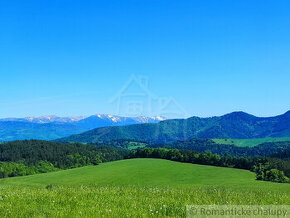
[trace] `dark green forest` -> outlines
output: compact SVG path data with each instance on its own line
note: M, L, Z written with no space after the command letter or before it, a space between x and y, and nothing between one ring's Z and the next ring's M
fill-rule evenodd
M0 177L4 178L8 177L28 175L38 173L43 173L63 169L67 169L89 165L96 165L100 163L105 162L123 159L126 150L119 150L114 148L102 146L99 147L90 145L86 145L78 143L63 144L54 142L34 140L25 140L23 141L17 141L0 144Z

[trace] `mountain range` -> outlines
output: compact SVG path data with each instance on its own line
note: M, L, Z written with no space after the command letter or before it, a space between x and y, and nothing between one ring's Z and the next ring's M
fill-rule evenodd
M121 126L133 124L148 123L156 123L165 119L166 118L160 117L147 117L143 116L137 117L125 117L101 114L90 116L69 117L47 116L37 117L15 118L6 118L0 119L0 141L5 141L20 140L31 139L52 140L84 132L95 128L113 126Z
M169 143L182 140L189 140L195 138L238 138L243 139L273 137L290 137L290 110L284 114L272 117L259 117L243 112L235 112L224 115L207 118L193 117L186 119L179 119L167 120L156 123L151 123L123 126L118 126L98 128L83 133L60 139L59 141L68 142L78 142L93 143L120 140L142 141L148 143Z

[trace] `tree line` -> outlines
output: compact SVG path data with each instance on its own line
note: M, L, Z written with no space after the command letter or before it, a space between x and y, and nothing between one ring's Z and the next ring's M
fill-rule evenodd
M104 146L99 147L95 146L78 143L63 144L54 142L35 140L26 140L22 141L7 142L0 145L0 178L28 175L32 174L49 172L61 169L66 169L90 165L96 165L100 163L105 162L123 159L126 151Z
M271 156L277 153L278 158L280 153L282 156L289 155L290 147L290 142L287 141L283 142L268 142L252 147L240 147L233 145L216 144L213 140L209 139L190 139L192 140L179 141L169 144L152 144L148 146L155 148L161 147L166 148L178 149L193 150L199 152L209 152L224 156L227 155L237 157L242 157L240 156L248 157Z
M111 147L122 149L129 149L133 147L142 147L163 148L174 149L191 150L202 153L209 152L223 156L244 157L258 157L271 156L275 155L275 157L284 159L290 157L290 141L280 142L269 142L263 143L253 147L239 147L234 145L226 144L218 144L211 139L194 139L182 141L177 141L173 143L167 144L157 144L147 143L143 141L129 140L122 139L124 140L114 140L103 142L96 142L92 145L100 146L105 145Z

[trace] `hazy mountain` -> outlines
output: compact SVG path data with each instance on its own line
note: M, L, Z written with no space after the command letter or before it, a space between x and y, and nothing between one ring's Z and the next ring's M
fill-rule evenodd
M125 117L108 115L98 114L99 115L94 115L81 120L77 122L78 125L84 128L88 128L92 129L96 128L96 126L100 127L101 126L105 127L108 126L121 126L134 124L147 123L156 123L165 119L162 117Z
M53 140L59 138L68 136L74 134L76 134L100 127L115 126L120 126L132 124L147 123L156 123L165 119L161 117L125 117L99 114L87 117L83 116L77 117L69 117L47 116L38 117L16 118L8 118L0 119L0 141L22 140L26 139L30 139Z
M285 114L273 117L258 117L242 112L235 112L221 116L206 118L193 117L185 119L166 120L156 124L146 124L132 125L120 127L111 127L99 128L80 134L61 139L61 141L70 141L87 142L89 143L116 140L134 140L155 143L166 143L181 140L186 140L194 138L252 138L275 137L283 137L290 136L290 110Z
M0 119L0 122L3 121L23 122L40 123L50 123L54 122L65 123L69 123L78 121L86 118L85 116L73 117L59 117L54 115L50 115L48 116L34 117L16 118L8 118Z

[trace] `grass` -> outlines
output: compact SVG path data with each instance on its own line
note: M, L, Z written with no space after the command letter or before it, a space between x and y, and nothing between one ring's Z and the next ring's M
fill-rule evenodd
M135 149L142 148L146 147L146 144L145 143L137 142L129 142L128 147L129 150L134 150Z
M241 147L253 147L266 142L275 142L286 141L290 141L290 137L284 137L280 138L264 138L246 139L213 139L214 142L218 144L229 144Z
M156 159L133 159L107 163L96 166L91 166L69 170L23 177L4 179L0 181L0 217L88 217L147 217L151 216L168 217L185 217L185 206L189 204L237 204L242 205L253 204L290 204L290 185L256 181L254 174L248 171L235 169L188 164Z
M78 186L82 185L115 186L122 186L161 187L176 187L181 188L204 187L215 187L252 190L260 189L273 190L279 190L284 187L290 187L283 184L277 184L273 183L256 181L254 173L244 170L228 168L199 165L176 162L158 159L129 159L102 164L98 166L90 166L68 170L60 171L44 174L40 174L22 177L17 177L0 180L0 185L6 184L32 186L40 186L44 187L49 184L57 185Z

